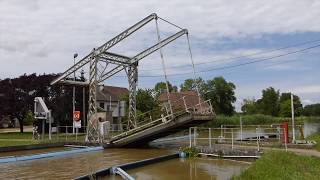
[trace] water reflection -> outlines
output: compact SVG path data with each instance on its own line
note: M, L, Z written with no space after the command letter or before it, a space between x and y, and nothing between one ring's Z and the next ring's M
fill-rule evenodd
M173 153L174 152L169 150L163 149L151 149L109 149L102 151L87 153L79 154L71 156L62 157L56 158L49 158L36 160L32 161L13 163L4 164L0 164L0 179L70 179L74 178L90 173L94 172L101 169L121 164L130 162Z
M151 179L149 180L175 180L179 179L188 180L225 180L229 179L234 175L240 174L241 171L248 167L248 163L244 163L226 160L219 159L199 158L195 158L191 159L175 159L142 167L126 171L137 180ZM113 176L106 177L103 179L112 180L119 180L122 178L113 175Z

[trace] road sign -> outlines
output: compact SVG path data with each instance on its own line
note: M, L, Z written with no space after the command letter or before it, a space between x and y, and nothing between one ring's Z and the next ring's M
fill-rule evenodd
M79 119L78 121L74 121L74 127L77 128L81 128L81 120Z
M74 121L80 121L80 111L74 111L73 116Z

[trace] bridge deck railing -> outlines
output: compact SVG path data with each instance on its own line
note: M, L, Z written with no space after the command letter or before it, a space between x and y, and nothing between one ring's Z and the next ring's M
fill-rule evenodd
M214 115L214 112L210 100L202 101L200 103L194 104L190 104L188 97L184 96L183 97L171 102L171 107L167 106L169 104L165 104L161 107L162 108L155 110L159 112L149 111L141 114L136 118L140 121L137 122L137 126L133 129L127 130L128 131L123 131L111 130L110 132L109 139L114 141L121 138L152 127L162 124L168 123L172 121L177 117L180 116L187 114L204 115ZM158 117L154 116L152 116L158 113ZM171 112L170 108L173 110ZM145 118L140 118L143 117Z

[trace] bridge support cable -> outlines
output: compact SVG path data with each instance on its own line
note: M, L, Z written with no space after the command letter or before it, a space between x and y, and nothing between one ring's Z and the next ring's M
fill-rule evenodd
M160 47L159 50L162 63L162 66L164 74L166 87L167 93L166 91L167 96L167 100L169 107L170 114L173 115L172 105L171 102L170 97L170 93L169 89L168 80L167 76L166 67L163 54L162 49L162 47ZM157 18L155 21L156 25L156 29L158 41L159 44L161 41L161 39L159 29L158 21Z
M199 104L201 104L201 95L199 91L199 84L197 82L195 67L192 53L191 48L189 36L189 33L186 34L186 36L188 45L189 55L190 53L190 58L192 65L194 80L195 85L198 97L199 97Z

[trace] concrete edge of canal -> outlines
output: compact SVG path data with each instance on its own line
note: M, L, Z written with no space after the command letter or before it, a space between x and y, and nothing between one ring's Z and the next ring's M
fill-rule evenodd
M51 143L39 144L26 145L14 146L0 147L0 153L5 152L19 151L28 150L42 149L49 148L59 147L63 147L66 145L71 145L88 146L99 146L101 145L97 143L93 143L77 142L59 142L55 143Z

